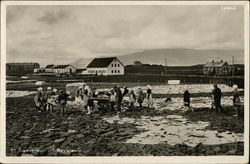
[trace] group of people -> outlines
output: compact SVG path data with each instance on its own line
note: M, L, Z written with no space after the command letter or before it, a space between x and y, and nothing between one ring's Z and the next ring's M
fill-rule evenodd
M212 91L212 101L211 108L212 112L214 110L217 112L223 113L225 112L221 104L222 92L220 88L219 88L217 84L215 84L213 85L214 89ZM233 107L235 111L236 114L233 116L239 116L241 105L240 95L238 90L238 86L237 85L233 85ZM191 109L190 106L190 94L187 88L184 93L184 106L190 107L188 108Z
M65 108L67 103L67 99L70 97L70 93L69 92L67 93L63 90L59 90L59 92L56 88L52 89L51 87L47 87L47 90L45 90L41 87L40 86L37 90L36 94L34 98L35 103L37 111L38 110L42 110L40 109L47 111L53 111L54 109L54 105L58 104L60 105L60 109L61 113L65 114Z
M121 112L122 101L126 95L129 99L128 104L129 109L134 109L136 103L139 105L139 109L143 107L143 103L147 104L147 107L152 107L153 103L152 90L150 85L147 85L146 96L143 92L142 88L139 87L137 90L137 95L133 89L128 90L128 89L125 85L121 90L121 87L115 86L109 91L109 102L110 110L115 111ZM48 111L54 111L54 105L59 104L61 113L64 113L68 98L70 97L70 92L66 92L63 90L52 89L51 87L48 87L47 90L43 90L43 88L39 87L34 99L37 110L42 108ZM94 87L93 89L86 85L81 86L83 87L79 87L75 94L75 103L81 103L86 113L89 114L95 109L94 99L99 96ZM215 110L217 112L224 112L221 102L222 93L220 88L215 84L213 86L214 88L212 92L212 99L211 110ZM239 116L240 106L241 108L241 103L238 89L238 85L233 85L234 90L233 93L233 105L236 115ZM190 102L190 93L187 87L184 92L183 97L184 107L191 111ZM163 105L167 105L172 102L171 98L172 97L168 96L163 103Z
M122 101L125 96L128 96L129 98L129 102L128 100L129 105L129 109L133 109L134 108L136 103L138 103L140 108L144 107L142 105L144 101L145 101L148 107L150 107L153 105L152 90L150 85L147 85L147 90L145 98L142 90L139 86L138 90L138 94L136 95L133 89L132 89L129 91L125 85L123 88L123 92L122 92L120 87L116 86L113 87L110 91L110 99L111 109L114 110L114 106L116 105L118 113L119 111L120 113Z

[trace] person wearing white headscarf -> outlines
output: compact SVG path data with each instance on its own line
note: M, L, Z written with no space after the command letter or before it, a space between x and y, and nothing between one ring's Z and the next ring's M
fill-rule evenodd
M150 85L147 85L147 89L146 98L146 102L149 108L150 107L154 104L153 103L152 93L151 86Z
M133 108L136 101L136 97L134 93L134 91L135 90L131 89L129 95L129 107L132 109Z
M40 87L36 89L38 90L37 91L35 96L34 99L36 107L36 110L39 110L42 104L41 100L42 102L42 90L44 90Z
M235 111L236 115L234 115L238 117L239 115L241 105L240 104L241 102L239 94L238 87L237 85L233 85L233 90L234 88L233 95L233 107Z

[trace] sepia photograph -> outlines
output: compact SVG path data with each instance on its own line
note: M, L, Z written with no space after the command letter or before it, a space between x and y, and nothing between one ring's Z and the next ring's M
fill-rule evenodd
M39 162L36 157L53 162L65 162L62 157L74 157L66 160L73 162L82 158L102 162L107 157L117 163L125 162L121 157L135 163L138 158L145 161L140 163L157 162L186 162L189 158L193 160L200 158L200 162L246 163L249 159L249 44L249 2L242 2L181 2L125 1L118 2L96 1L92 2L46 1L31 2L27 1L11 1L1 3L1 120L1 162L9 161L19 163L24 161L35 163Z

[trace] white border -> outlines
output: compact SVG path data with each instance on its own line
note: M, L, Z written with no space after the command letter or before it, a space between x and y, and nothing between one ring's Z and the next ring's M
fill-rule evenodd
M247 163L249 160L249 92L249 2L245 1L5 1L1 3L1 97L1 109L0 113L1 119L1 127L0 132L1 136L0 141L0 162L7 163L141 163L145 164L150 163L183 163L181 162L190 163ZM245 32L245 42L244 49L245 59L244 57L245 65L245 96L244 94L245 102L244 106L245 110L244 135L245 142L244 143L244 156L209 156L211 157L203 156L181 156L173 157L175 156L157 157L90 157L6 157L5 151L6 147L5 140L6 142L5 133L6 135L5 129L6 125L5 124L5 96L5 87L6 83L5 82L6 76L5 72L6 54L6 25L6 16L6 5L243 5L245 13L244 26Z

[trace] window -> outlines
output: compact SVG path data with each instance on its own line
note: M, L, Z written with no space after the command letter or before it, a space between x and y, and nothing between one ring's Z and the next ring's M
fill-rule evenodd
M118 67L121 65L117 64Z
M116 64L114 64L115 66L116 68Z
M113 67L113 64L111 64L111 67Z
M116 69L115 72L116 74Z
M113 69L111 72L114 73Z
M120 73L120 70L118 70L118 73Z

